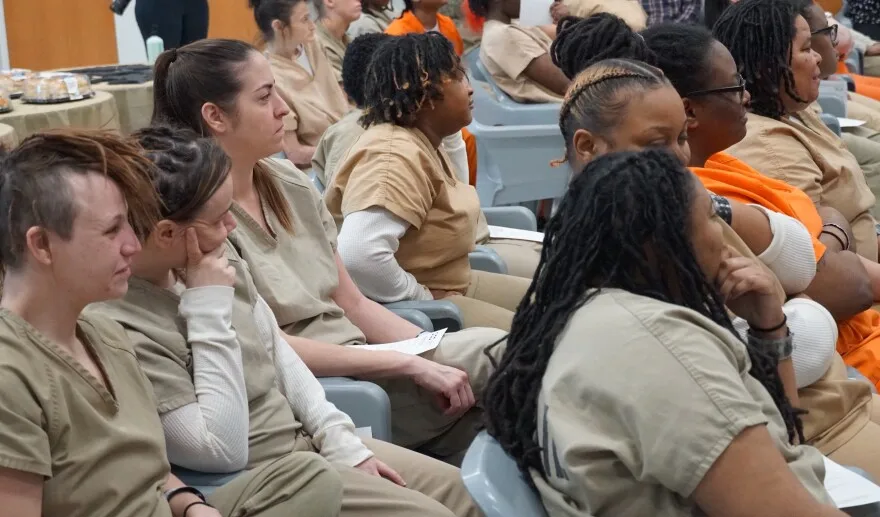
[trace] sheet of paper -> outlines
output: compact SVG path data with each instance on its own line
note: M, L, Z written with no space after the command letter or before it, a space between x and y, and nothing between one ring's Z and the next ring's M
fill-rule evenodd
M372 438L372 433L371 426L364 427L359 427L355 429L355 434L361 439L365 438L370 439Z
M867 122L860 120L848 118L838 117L838 119L841 128L859 127L865 124Z
M520 13L519 24L523 26L529 26L548 25L553 23L550 13L550 8L554 0L521 0L520 7Z
M490 225L489 228L491 238L523 240L534 242L543 243L544 239L544 234L541 232L531 231L505 227L494 226Z
M362 345L358 347L372 350L396 351L410 355L417 355L435 349L439 344L447 329L442 329L431 333L425 332L414 338L403 341L385 344Z
M836 463L826 457L824 459L826 472L824 485L838 508L847 508L876 503L880 502L880 488L872 482Z

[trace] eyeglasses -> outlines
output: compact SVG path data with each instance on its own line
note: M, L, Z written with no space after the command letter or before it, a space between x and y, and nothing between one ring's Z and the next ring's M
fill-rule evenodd
M737 93L737 100L741 103L743 99L746 87L744 78L739 73L737 76L738 85L732 86L717 88L703 90L692 92L684 96L688 98L717 94L732 93Z
M837 45L838 29L838 24L832 24L820 29L811 32L811 36L814 36L822 34L828 34L833 45Z

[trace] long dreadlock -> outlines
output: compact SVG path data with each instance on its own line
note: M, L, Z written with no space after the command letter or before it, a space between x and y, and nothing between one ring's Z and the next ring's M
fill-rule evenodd
M592 161L574 178L555 215L547 225L539 267L514 317L505 352L489 382L484 397L488 431L515 460L528 480L530 469L546 475L537 438L537 403L543 377L560 334L574 313L606 288L616 288L694 310L725 328L738 338L720 295L700 269L689 232L695 178L672 156L662 149L604 155ZM778 358L747 345L752 365L750 372L768 391L779 409L787 428L790 440L803 439L802 426L797 414L787 399L777 370ZM650 247L651 257L646 253L646 245Z
M361 119L361 124L366 127L382 123L391 123L410 128L415 124L418 113L424 104L442 99L442 87L445 80L461 78L465 72L449 40L439 33L430 32L423 34L411 34L390 38L376 49L369 65L364 87L364 114Z
M796 94L794 79L790 65L793 50L792 44L795 34L795 20L799 15L797 6L789 0L743 0L730 6L720 15L713 29L715 37L730 50L751 95L751 111L759 115L775 119L780 118L786 113L781 99L780 84L791 98L799 102L807 103Z

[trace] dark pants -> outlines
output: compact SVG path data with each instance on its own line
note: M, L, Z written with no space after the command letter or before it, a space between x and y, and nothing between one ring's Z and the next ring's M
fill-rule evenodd
M135 15L141 33L144 40L155 34L163 39L165 49L176 48L207 37L209 20L207 0L136 0L135 7Z
M880 24L858 24L854 23L853 28L857 31L862 33L868 36L874 40L880 40Z

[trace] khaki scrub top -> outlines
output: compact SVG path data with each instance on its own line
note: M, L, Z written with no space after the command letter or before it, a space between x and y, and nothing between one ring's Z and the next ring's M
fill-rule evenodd
M172 291L134 277L129 282L129 290L124 299L101 303L94 309L117 321L123 326L134 343L137 356L148 376L158 399L159 413L164 414L197 401L193 379L193 358L187 339L187 322L178 315L180 297ZM250 419L248 469L280 457L293 451L300 426L287 400L276 385L276 373L273 359L259 338L252 311L258 298L247 265L229 248L226 255L237 273L232 315L232 327L236 334L241 350Z
M338 166L351 146L365 130L360 124L359 120L363 113L361 109L354 109L328 128L324 133L317 145L316 150L311 163L312 169L325 187L330 184Z
M526 27L515 24L506 24L492 20L486 20L484 27L480 50L480 59L500 89L516 101L526 103L562 102L562 97L533 81L524 75L524 71L533 60L549 52L552 42L551 38L538 27Z
M266 159L259 163L266 169L287 202L293 223L293 232L287 232L273 212L263 202L263 215L269 227L268 232L238 205L233 202L232 213L238 225L228 239L250 267L257 290L271 308L283 331L291 335L340 345L363 344L367 341L360 329L350 322L332 297L339 285L338 269L335 260L336 238L336 226L321 198L307 177L286 160Z
M163 433L150 384L140 368L123 330L111 321L92 315L81 316L77 324L77 335L106 376L107 387L97 380L62 347L52 342L21 318L5 310L0 310L0 441L0 467L44 476L41 515L72 517L112 516L117 517L171 517L171 511L163 496L163 488L169 472Z
M870 212L874 205L875 198L868 186L863 173L855 157L847 150L843 141L827 128L815 112L806 108L795 117L777 120L753 114L748 114L747 135L743 140L726 151L766 175L803 190L817 205L832 207L842 213L850 223L855 236L858 253L871 261L878 261L878 250L874 219Z
M303 48L312 70L308 70L295 59L289 59L273 53L268 54L269 63L276 81L276 89L290 109L290 113L283 119L285 132L294 132L301 143L310 146L316 145L321 136L328 127L340 119L350 108L346 97L327 58L322 51L317 40L304 44Z
M370 128L352 145L325 194L325 203L338 224L348 214L375 207L387 210L410 225L400 242L395 257L400 266L415 277L419 283L431 289L464 292L470 283L470 268L468 255L475 247L475 234L481 212L475 189L457 178L448 156L442 148L435 148L421 131L392 124L380 124Z
M345 53L350 40L348 35L344 35L341 40L332 35L319 20L316 24L316 38L323 50L335 75L337 83L341 83L342 79L342 64Z
M812 446L790 446L782 418L765 388L749 374L750 362L745 345L730 332L694 311L617 289L606 289L573 314L555 347L542 381L538 402L538 441L543 446L548 482L533 472L540 494L551 515L606 517L632 515L687 517L704 515L693 501L693 492L718 458L744 429L765 425L777 449L809 493L822 503L833 504L824 488L823 456Z

